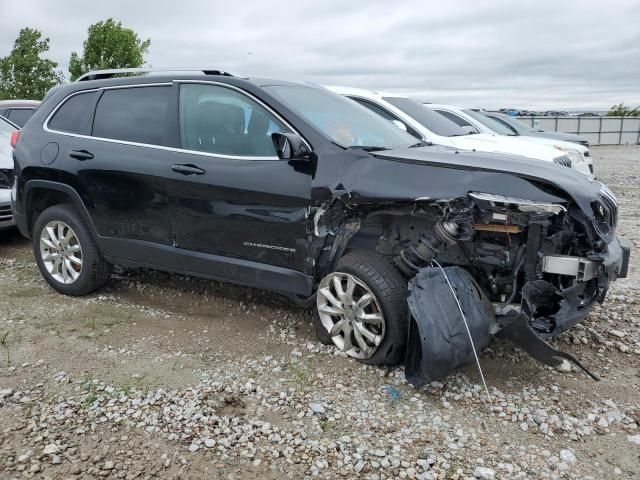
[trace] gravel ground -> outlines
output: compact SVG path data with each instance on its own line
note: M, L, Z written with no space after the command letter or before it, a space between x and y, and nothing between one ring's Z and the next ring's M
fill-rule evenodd
M141 270L120 270L100 293L79 299L56 295L39 276L28 242L14 233L2 233L0 241L0 478L254 478L483 479L542 478L640 478L640 258L640 147L593 147L596 173L615 191L621 203L620 233L635 245L631 277L615 284L606 300L585 322L558 338L556 345L572 353L602 378L596 383L577 370L557 371L541 366L509 344L494 341L480 358L491 393L491 403L485 396L476 367L469 366L419 392L406 383L402 368L387 369L363 366L314 341L308 312L296 309L271 294L191 278Z

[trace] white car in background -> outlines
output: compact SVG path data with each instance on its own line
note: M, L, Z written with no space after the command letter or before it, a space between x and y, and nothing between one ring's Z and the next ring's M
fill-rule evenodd
M476 133L509 136L523 141L532 142L554 148L565 153L571 159L573 168L590 177L593 177L593 162L588 147L571 142L537 136L529 136L515 133L511 130L497 121L471 109L463 109L455 106L435 104L423 104L428 108L432 109L464 128L472 128Z
M456 123L448 119L416 100L401 95L384 93L349 87L327 86L327 89L356 101L370 110L380 115L421 140L435 144L447 146L463 150L474 150L484 152L509 154L521 156L544 161L554 162L571 168L573 162L565 152L545 145L516 138L489 133L477 133L477 128L462 128Z
M0 115L0 230L3 230L15 226L15 222L12 211L11 204L11 190L14 178L14 163L12 153L11 139L13 132L20 130L17 126Z

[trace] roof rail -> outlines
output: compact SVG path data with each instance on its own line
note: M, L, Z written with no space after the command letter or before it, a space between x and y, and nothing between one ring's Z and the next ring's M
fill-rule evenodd
M229 76L233 77L240 76L231 72L216 68L163 68L159 69L149 68L123 68L119 69L114 69L96 70L85 73L75 80L76 82L93 80L106 79L116 77L120 75L138 74L157 73L191 73L198 72L207 75L214 75Z

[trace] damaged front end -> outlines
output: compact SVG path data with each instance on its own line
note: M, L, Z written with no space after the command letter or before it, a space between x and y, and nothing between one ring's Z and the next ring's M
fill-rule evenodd
M414 279L409 282L409 304L411 315L409 346L407 354L407 378L415 385L419 386L442 377L451 369L473 360L473 354L485 345L493 333L515 342L535 358L548 365L557 366L566 358L584 369L574 358L551 347L544 340L570 328L586 316L596 301L602 302L610 281L626 276L629 257L629 246L615 237L617 205L612 194L603 188L603 194L593 201L593 216L586 216L583 211L570 203L543 203L472 191L467 197L446 201L421 201L401 235L410 239L396 256L397 266ZM425 223L419 228L414 224L421 216ZM477 307L491 302L492 310ZM449 266L445 269L434 266L434 262ZM449 324L442 332L442 322ZM470 274L461 276L461 269Z
M392 259L408 279L410 321L405 373L412 384L420 386L443 377L455 367L470 362L495 334L511 340L539 361L556 367L565 358L581 366L573 357L552 348L545 340L566 330L586 317L596 301L603 302L610 281L626 276L629 257L629 245L616 237L617 204L612 194L603 186L600 193L590 204L592 212L586 212L584 207L553 192L554 202L535 201L474 191L458 197L445 199L418 198L412 201L390 201L383 205L335 193L331 200L311 215L317 273L320 278L333 269L334 264L347 248L370 248Z

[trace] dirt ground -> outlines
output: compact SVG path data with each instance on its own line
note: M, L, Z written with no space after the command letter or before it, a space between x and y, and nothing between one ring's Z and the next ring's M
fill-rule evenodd
M475 365L457 371L444 381L417 391L405 382L402 369L365 367L317 343L311 330L309 313L292 306L273 294L188 277L141 270L118 270L104 290L83 298L65 297L54 292L39 276L29 241L12 232L0 232L0 478L279 478L407 478L414 479L515 478L628 479L640 476L640 147L593 147L596 174L617 194L621 207L619 234L632 242L631 276L614 284L605 303L583 323L556 340L555 345L575 355L602 378L598 383L575 369L560 372L540 365L507 343L494 341L480 358L492 399L488 403Z

